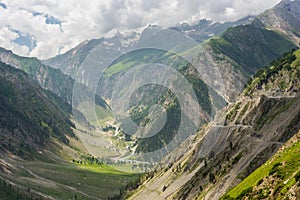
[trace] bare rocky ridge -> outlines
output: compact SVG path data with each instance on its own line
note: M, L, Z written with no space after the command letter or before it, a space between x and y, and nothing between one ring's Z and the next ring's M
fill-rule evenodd
M299 15L300 6L297 0L295 1L287 0L283 0L275 7L266 11L266 12L258 16L258 17L268 28L282 32L287 35L292 40L297 44L300 44L299 33L300 33L300 29L298 24L300 23L300 13Z

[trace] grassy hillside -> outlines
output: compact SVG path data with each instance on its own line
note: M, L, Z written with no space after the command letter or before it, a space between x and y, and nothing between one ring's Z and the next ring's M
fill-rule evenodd
M282 91L291 92L298 92L292 89L296 87L299 81L300 71L299 73L300 63L300 50L296 50L298 51L293 51L286 53L278 59L272 62L272 66L262 69L260 69L254 77L249 79L248 83L244 91L244 95L251 95L259 89L269 90L277 85L278 90ZM283 78L279 78L280 75ZM291 82L293 84L287 84Z
M295 136L285 145L269 160L250 175L246 178L239 184L227 193L222 199L243 199L247 197L251 199L260 199L267 198L284 199L293 197L297 199L300 198L299 193L300 195L300 132Z
M119 194L120 190L130 183L135 181L139 176L139 174L132 174L119 171L103 164L101 165L86 163L87 164L64 163L34 161L32 162L19 162L17 163L20 167L13 170L11 175L0 175L0 185L0 197L8 197L5 199L28 199L32 196L42 197L40 199L49 199L49 197L62 200L69 199L84 199L88 200L97 199L105 199ZM14 183L10 186L9 186L10 182ZM16 198L16 196L23 197L21 198ZM18 190L19 194L14 192Z
M215 53L220 54L224 54L230 58L238 64L238 68L246 75L252 74L261 67L268 66L270 62L279 57L284 53L289 51L296 47L286 36L278 32L271 30L266 29L262 23L256 18L252 23L235 27L230 28L223 33L221 37L217 38L214 38L209 41L209 45L211 46Z

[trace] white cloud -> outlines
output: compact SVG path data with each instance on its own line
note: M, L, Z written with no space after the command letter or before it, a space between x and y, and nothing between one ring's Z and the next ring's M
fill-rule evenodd
M199 0L191 0L187 1L175 0L166 0L162 1L158 0L92 0L88 1L84 0L67 0L63 1L53 0L5 0L1 1L7 6L7 9L0 7L0 46L12 50L16 53L26 56L35 56L42 59L61 53L73 47L84 40L101 37L115 29L123 30L141 27L151 24L158 24L162 26L171 26L180 22L185 21L193 22L202 18L206 18L218 21L232 21L251 14L257 14L268 8L274 6L280 0L213 0L209 1ZM33 35L37 41L37 46L30 53L28 47L21 47L12 41L17 37L16 33L12 32L9 28ZM61 24L46 24L46 15L50 16L62 22Z

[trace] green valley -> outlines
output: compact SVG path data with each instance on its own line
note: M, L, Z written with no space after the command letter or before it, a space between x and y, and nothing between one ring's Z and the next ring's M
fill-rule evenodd
M107 198L119 194L120 190L130 183L135 181L139 177L139 173L129 173L117 170L101 162L97 164L91 161L87 161L77 165L72 159L76 159L88 153L76 134L75 128L73 123L70 119L71 111L70 106L54 94L41 88L23 72L10 66L1 63L0 68L1 73L0 78L1 85L0 86L1 99L0 108L1 117L0 126L1 147L0 164L0 199L94 199Z
M0 200L156 200L224 200L228 199L247 200L258 199L295 200L300 199L300 5L300 0L263 1L184 1L161 2L157 1L71 1L67 4L60 1L40 1L0 0L0 118Z

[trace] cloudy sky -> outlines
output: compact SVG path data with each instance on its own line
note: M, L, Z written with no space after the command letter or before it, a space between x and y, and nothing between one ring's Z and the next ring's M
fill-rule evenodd
M89 0L66 0L62 1L56 0L0 0L0 46L11 50L20 55L37 57L43 59L62 53L75 46L79 43L87 39L98 38L109 35L117 30L123 31L129 29L144 27L150 24L158 24L165 27L171 26L180 22L195 22L200 19L205 18L217 21L232 21L248 15L255 15L277 4L281 0L185 0Z

